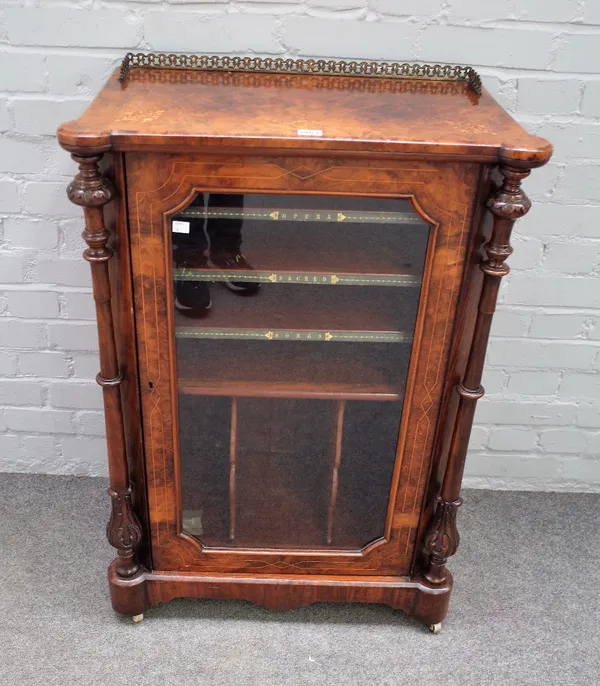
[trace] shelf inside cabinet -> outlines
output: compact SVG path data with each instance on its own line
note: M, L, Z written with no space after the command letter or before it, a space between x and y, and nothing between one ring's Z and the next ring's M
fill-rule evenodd
M386 401L399 401L403 398L404 384L410 353L410 344L385 343L319 343L300 341L291 341L276 345L266 340L230 340L225 346L220 339L193 340L184 338L177 341L178 366L178 391L186 395L206 395L240 397L308 398Z
M188 327L178 327L175 331L176 338L214 339L229 340L233 339L244 340L261 340L277 342L301 341L308 342L332 342L407 343L412 341L412 335L404 332L390 331L363 331L308 329L267 329Z
M392 295L388 289L375 287L368 289L338 288L307 289L300 286L289 286L283 289L270 285L263 286L257 294L251 297L240 297L220 284L209 287L213 305L200 320L175 310L175 325L177 333L191 337L207 337L210 330L234 329L242 331L246 329L263 330L264 334L278 330L292 331L297 330L328 332L338 337L343 332L402 334L397 340L409 340L404 332L412 332L418 303L413 291L400 290Z
M307 222L330 223L395 224L412 224L421 226L425 224L421 218L413 212L409 211L395 212L391 211L338 209L324 208L313 209L307 208L277 207L249 207L239 208L210 206L199 210L192 206L178 213L177 217L191 218L253 220L259 220L270 223L277 222L294 222L303 223Z
M421 280L418 276L411 274L339 273L307 271L297 272L288 271L230 270L208 267L204 269L187 269L183 268L174 270L174 280L179 281L194 281L223 282L228 281L253 282L275 284L300 285L374 286L417 287L421 286Z
M382 402L397 401L401 400L403 396L403 388L388 386L362 386L358 387L351 384L344 384L326 383L320 384L275 382L277 383L259 382L231 381L213 382L181 377L178 383L178 392L185 395L205 395L214 396L315 399L369 400Z
M430 226L421 221L414 221L410 213L374 212L370 210L363 216L382 215L408 217L401 223L387 223L376 221L329 223L317 220L298 220L276 221L246 217L238 230L242 251L254 270L248 274L236 271L242 278L261 282L334 285L363 285L416 286L420 284L424 253L427 244ZM191 208L175 215L174 220L187 220L192 226L190 236L204 232L204 210ZM226 280L228 273L216 268L199 271L191 276L211 281ZM329 210L333 214L351 214L345 209L341 212ZM200 216L186 216L191 211ZM302 195L293 200L301 203ZM272 213L277 210L269 208L265 212ZM181 271L176 278L185 278ZM180 255L175 260L184 261ZM234 211L228 208L228 216ZM322 217L328 210L322 210ZM194 219L200 220L194 226Z

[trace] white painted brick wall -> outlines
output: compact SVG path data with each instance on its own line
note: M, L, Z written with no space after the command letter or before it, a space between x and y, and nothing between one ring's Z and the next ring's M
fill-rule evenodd
M600 490L600 0L509 0L500 3L475 0L247 0L117 2L4 0L0 17L0 437L0 469L60 473L105 474L101 394L93 380L98 369L96 334L88 268L81 258L81 211L66 200L65 189L74 165L54 141L55 125L81 112L126 50L195 51L470 63L479 70L487 87L529 130L549 138L557 147L553 161L525 182L535 207L516 227L511 272L502 289L484 380L488 393L478 408L466 473L470 486Z

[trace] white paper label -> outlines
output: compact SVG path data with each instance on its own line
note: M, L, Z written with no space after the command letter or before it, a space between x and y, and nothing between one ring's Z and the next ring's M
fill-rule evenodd
M180 221L174 220L172 223L172 233L179 233L190 234L190 223L185 221Z
M322 130L312 129L298 129L296 133L300 136L319 136L317 137L323 136L323 132Z

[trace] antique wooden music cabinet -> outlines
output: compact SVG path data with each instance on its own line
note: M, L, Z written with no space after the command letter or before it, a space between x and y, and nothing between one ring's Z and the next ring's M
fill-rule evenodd
M447 611L453 580L445 564L460 543L456 521L464 463L476 401L485 393L480 383L489 332L501 279L508 271L511 226L531 207L520 182L550 158L552 146L522 129L487 93L471 67L169 55L129 54L82 117L59 128L59 142L80 166L67 196L85 212L85 258L91 266L100 340L99 384L103 387L108 441L111 513L106 534L118 553L107 573L114 610L140 620L146 608L178 597L235 598L282 610L321 601L384 603L402 610L437 631Z

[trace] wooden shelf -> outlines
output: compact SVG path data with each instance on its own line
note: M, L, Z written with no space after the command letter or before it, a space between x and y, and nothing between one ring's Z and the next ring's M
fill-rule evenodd
M229 340L225 346L221 340L195 340L180 338L177 343L179 393L187 395L205 395L239 397L308 398L387 401L398 401L402 399L411 346L393 343L343 343L333 342L320 344L292 341L274 345L268 341L246 340Z
M262 329L266 332L276 330L314 330L328 332L352 331L361 332L409 332L413 330L418 303L418 291L411 289L402 289L392 293L386 288L354 289L335 289L327 288L314 290L296 286L288 286L282 289L268 285L263 286L257 294L251 297L241 297L220 284L209 286L213 305L203 318L195 319L180 312L175 312L175 329L189 329L188 335L192 336L195 328L199 332L211 329Z
M283 383L234 381L208 382L190 378L180 377L178 383L178 392L185 395L196 395L240 397L288 398L309 399L331 399L380 401L400 401L403 397L403 387L381 386L366 386L358 387L351 384L331 383L316 384L312 383Z
M300 329L270 329L222 328L218 329L205 327L178 327L175 332L177 338L188 338L206 340L258 340L283 343L291 341L300 342L328 342L379 343L405 343L412 342L412 335L406 332L394 331L359 331Z
M420 284L430 226L423 224L409 224L393 225L377 223L323 224L316 222L280 222L275 232L273 222L246 219L241 230L242 251L254 269L254 281L259 273L260 279L275 283L300 283L284 279L299 277L311 279L328 279L331 285L341 285L340 281L331 280L334 276L343 280L362 277L367 280L360 285L369 285L369 279L388 279L388 285L411 286ZM200 270L205 273L206 280L216 280L218 270ZM275 273L277 280L269 279ZM396 285L393 279L400 279Z
M390 224L394 225L407 224L422 226L428 226L414 211L397 212L376 210L353 210L297 208L246 207L242 208L222 207L213 206L200 209L192 206L178 213L177 218L239 219L246 220L259 220L271 223L276 222L300 222L335 223Z
M266 283L292 285L306 285L367 286L420 287L421 279L413 274L370 274L319 272L310 271L294 272L289 271L225 270L218 268L209 267L204 269L174 269L174 279L178 281L197 281L218 282L233 281Z

